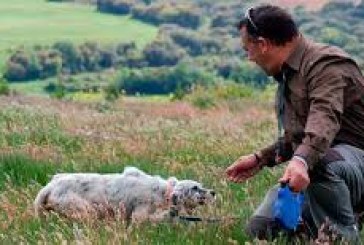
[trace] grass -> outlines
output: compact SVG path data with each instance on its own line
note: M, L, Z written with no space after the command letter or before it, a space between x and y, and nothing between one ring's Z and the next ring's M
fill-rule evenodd
M131 19L128 17L122 17L113 15L103 14L96 11L94 6L69 3L54 3L43 0L11 0L11 1L0 1L0 21L2 24L0 27L0 72L3 68L6 60L10 52L16 49L20 46L45 45L49 45L62 40L78 43L89 41L97 41L101 43L115 43L135 41L138 46L143 46L152 40L155 36L157 32L157 28Z
M46 87L49 83L49 81L47 80L36 80L32 81L19 83L9 83L9 86L11 90L19 92L23 94L26 94L40 96L44 96L49 95L45 92L44 87Z
M0 203L0 244L78 243L97 244L236 244L253 243L242 230L243 225L261 200L268 188L276 182L283 169L265 169L255 178L243 184L229 183L224 177L224 169L240 155L248 153L273 141L276 129L272 101L273 94L269 90L262 93L262 98L270 98L264 101L257 98L244 98L236 102L219 103L214 107L202 110L182 101L169 102L162 100L153 101L120 99L101 112L96 105L38 97L0 97L0 105L2 109L0 116ZM218 224L210 223L191 224L179 223L175 224L163 223L159 224L147 223L136 225L126 229L122 223L115 221L73 222L53 214L42 220L35 218L32 204L37 193L44 184L57 172L86 172L113 173L122 172L125 166L135 166L149 173L164 176L175 176L179 179L194 179L217 191L217 200L215 206L197 210L196 215L211 217L225 217L238 216L236 220L227 219ZM8 135L18 133L19 141L9 140ZM41 132L39 137L31 136L30 132ZM64 142L73 142L73 146Z

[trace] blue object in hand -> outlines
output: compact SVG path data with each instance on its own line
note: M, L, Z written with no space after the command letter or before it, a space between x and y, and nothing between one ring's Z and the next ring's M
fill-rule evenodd
M273 209L273 213L275 218L285 229L292 230L296 230L297 227L301 218L302 208L304 200L304 195L300 192L301 193L294 192L289 188L288 184L282 184L278 191L278 195L277 199L274 204Z

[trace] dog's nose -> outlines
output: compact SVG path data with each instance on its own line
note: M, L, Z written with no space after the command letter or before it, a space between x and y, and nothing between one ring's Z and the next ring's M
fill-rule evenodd
M210 193L213 197L214 196L216 195L215 191L211 191Z

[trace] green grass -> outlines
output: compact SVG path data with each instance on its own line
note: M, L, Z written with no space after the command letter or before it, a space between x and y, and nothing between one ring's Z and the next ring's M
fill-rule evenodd
M108 110L100 112L93 105L53 100L48 98L8 97L0 97L0 198L0 244L76 244L219 244L257 244L246 236L243 230L244 224L262 199L269 187L275 184L282 173L283 168L265 169L254 178L242 184L229 183L224 176L224 169L240 156L251 152L273 141L276 127L274 117L271 88L262 92L268 101L259 101L255 98L243 98L234 104L233 109L220 101L218 107L201 110L179 101L159 103L124 99L115 101ZM204 217L239 217L232 220L227 219L217 224L211 223L188 224L184 223L171 224L166 222L158 224L145 223L127 228L120 221L110 220L99 220L92 222L77 222L51 214L43 220L34 216L33 201L38 192L49 180L53 174L60 172L80 172L121 173L125 166L135 166L151 174L164 177L175 176L179 179L194 179L215 190L217 194L216 203L209 208L199 208L195 214ZM285 244L280 239L274 244Z
M9 83L9 88L12 90L19 92L23 94L26 94L40 96L45 96L49 94L45 92L44 87L45 87L49 84L49 80L33 80L33 81L14 83Z
M72 3L54 3L43 0L4 0L0 2L0 70L4 68L5 61L11 51L17 48L21 45L27 46L38 45L48 45L61 40L79 43L86 41L98 41L101 43L115 43L135 41L138 46L142 46L151 41L155 36L157 32L157 28L131 19L128 16L124 17L113 15L103 14L96 11L95 6L74 4Z
M82 140L77 137L66 135L60 128L58 116L50 116L36 111L22 110L5 110L0 111L0 128L8 128L8 131L3 133L0 139L0 147L20 147L29 144L34 144L40 146L45 146L52 145L63 151L76 151L81 148Z

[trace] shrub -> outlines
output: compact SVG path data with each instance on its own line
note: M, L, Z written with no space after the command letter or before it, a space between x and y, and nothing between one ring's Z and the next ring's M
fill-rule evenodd
M169 23L176 24L183 27L195 29L199 28L203 22L202 16L197 6L186 4L182 4L172 3L174 4L166 3L156 3L148 6L140 5L135 6L132 10L132 17L153 24L157 25L165 23Z
M180 60L181 58L185 56L185 51L173 43L170 39L166 38L161 38L156 40L147 46L143 51L144 57L145 55L145 60L148 62L149 66L155 67L160 66L173 66L177 64Z
M104 12L116 14L125 15L130 13L133 5L131 1L125 0L97 0L97 10L101 12Z
M220 53L223 49L223 45L221 41L213 37L207 33L200 33L184 30L181 27L179 30L171 31L169 34L173 41L177 44L186 49L191 56L195 56L212 53L213 54Z
M8 84L4 79L0 79L0 95L8 95L10 91L9 88Z
M182 90L186 92L190 91L193 86L198 84L202 86L207 86L214 83L215 79L211 74L207 73L201 69L184 64L171 68L166 67L162 68L147 68L136 70L123 70L116 80L116 85L119 91L125 91L126 94L167 94L176 92L178 90Z
M256 66L250 62L246 61L244 61L238 66L233 68L230 74L229 79L230 79L239 83L250 85L260 88L265 87L270 81L266 74Z

